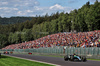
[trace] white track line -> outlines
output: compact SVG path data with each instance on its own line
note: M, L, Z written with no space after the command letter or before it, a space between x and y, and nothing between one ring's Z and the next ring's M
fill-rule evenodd
M33 60L25 58L18 57L14 56L6 55L7 56L14 57L22 59L26 59L26 60L38 62L48 64L57 66L61 66L61 65L50 63L41 61ZM4 55L3 53L2 55Z

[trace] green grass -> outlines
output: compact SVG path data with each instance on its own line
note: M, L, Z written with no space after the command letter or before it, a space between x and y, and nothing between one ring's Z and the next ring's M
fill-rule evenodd
M52 65L47 64L36 62L35 62L27 60L17 58L6 56L2 56L4 55L0 56L0 66L54 66Z
M100 61L100 59L86 59L88 60L99 61Z

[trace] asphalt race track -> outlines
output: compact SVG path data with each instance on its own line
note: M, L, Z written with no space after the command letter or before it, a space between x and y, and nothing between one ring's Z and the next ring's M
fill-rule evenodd
M18 54L9 54L10 56L14 56L28 59L40 61L50 63L56 64L62 66L100 66L100 61L93 61L87 60L87 62L76 62L68 61L64 61L64 59L62 58L53 57L39 56L30 55Z

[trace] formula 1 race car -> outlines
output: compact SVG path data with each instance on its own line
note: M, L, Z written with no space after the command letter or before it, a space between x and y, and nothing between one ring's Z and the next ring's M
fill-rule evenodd
M5 51L4 54L9 54L9 52Z
M30 51L28 54L32 54Z
M64 55L64 60L66 61L70 60L68 61L81 61L86 62L87 60L85 56L74 55L70 55L68 56L67 54L65 57Z

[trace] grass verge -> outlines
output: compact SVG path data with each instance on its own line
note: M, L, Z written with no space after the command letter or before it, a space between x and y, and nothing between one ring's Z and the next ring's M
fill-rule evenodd
M100 61L100 59L86 59L88 60L99 61Z
M22 59L12 57L6 56L2 56L4 55L0 56L0 66L53 66L55 65L51 65L37 62L30 61Z

